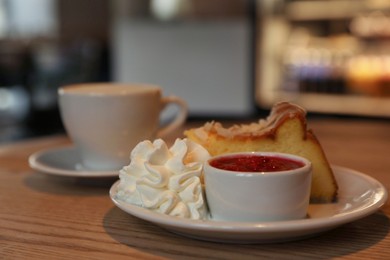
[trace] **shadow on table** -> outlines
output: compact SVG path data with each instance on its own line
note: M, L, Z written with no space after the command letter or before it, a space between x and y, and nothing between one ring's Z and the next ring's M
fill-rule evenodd
M82 178L70 177L54 176L38 173L32 173L24 178L24 182L26 186L34 190L45 193L59 194L72 195L83 195L87 196L96 195L101 195L108 196L108 192L113 183L118 179L117 177L113 178Z
M386 237L389 232L390 223L388 217L381 212L378 212L370 216L319 235L314 237L303 240L289 242L270 244L257 244L249 245L216 243L191 239L171 233L155 225L129 215L118 208L111 208L104 217L103 221L103 225L107 233L114 239L120 243L126 245L132 249L159 256L170 257L177 256L194 258L203 257L225 259L242 259L246 257L254 258L269 257L280 259L303 258L323 258L338 257L355 253L370 247L374 245Z

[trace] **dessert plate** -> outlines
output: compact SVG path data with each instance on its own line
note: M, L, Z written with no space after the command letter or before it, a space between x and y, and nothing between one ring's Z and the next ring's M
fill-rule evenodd
M119 171L94 171L87 169L83 168L80 162L80 158L78 150L72 146L66 146L64 147L52 148L36 152L29 157L29 164L31 168L38 171L46 174L53 175L68 177L88 177L86 178L116 177L119 175Z
M150 210L126 203L117 199L116 196L119 180L110 188L110 196L115 205L124 211L134 216L160 226L174 233L197 239L219 242L232 243L268 243L295 240L306 238L362 218L375 212L384 204L387 199L387 192L383 185L371 177L357 171L342 167L332 165L339 187L338 202L326 204L310 204L307 218L299 220L268 222L229 222L209 220L195 220L178 218L154 212Z

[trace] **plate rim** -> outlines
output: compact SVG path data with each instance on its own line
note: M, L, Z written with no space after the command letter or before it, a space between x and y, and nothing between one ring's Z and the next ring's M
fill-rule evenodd
M195 229L202 231L213 232L246 233L246 234L257 233L273 233L289 231L298 231L314 229L320 229L325 230L334 228L344 224L352 222L367 216L375 212L385 204L388 196L386 188L376 179L364 173L342 166L332 165L335 175L340 174L354 174L365 180L372 188L376 187L376 194L381 193L380 197L366 207L353 210L347 214L341 214L318 218L311 218L296 220L265 222L234 222L224 221L202 220L194 220L175 217L159 213L134 205L119 201L115 198L116 190L120 180L117 180L111 187L109 193L111 199L115 205L127 213L133 216L160 226L190 230ZM186 232L183 231L179 233L185 234Z
M113 177L119 177L119 170L115 171L104 171L82 170L71 170L58 167L44 163L40 160L42 157L50 153L61 152L70 152L76 150L75 146L71 145L64 145L66 146L61 146L43 149L37 151L30 155L28 159L29 166L33 169L42 173L50 175L66 177L83 177L90 178Z

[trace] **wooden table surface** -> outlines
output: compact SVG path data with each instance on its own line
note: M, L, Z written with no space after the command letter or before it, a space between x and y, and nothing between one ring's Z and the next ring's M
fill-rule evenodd
M44 137L0 146L0 259L106 259L153 258L186 259L197 258L220 259L269 258L274 259L321 258L372 259L390 259L390 209L389 202L376 213L372 215L317 236L304 240L273 244L237 245L200 241L176 235L152 224L129 215L114 206L108 195L108 189L115 180L109 179L93 181L49 176L30 169L28 163L28 157L40 149L65 145L71 142L64 136ZM309 119L309 127L313 129L320 141L331 163L355 169L373 177L382 182L388 191L390 184L390 122L373 120L327 119ZM204 122L193 122L194 125L200 125ZM181 129L172 139L180 135Z

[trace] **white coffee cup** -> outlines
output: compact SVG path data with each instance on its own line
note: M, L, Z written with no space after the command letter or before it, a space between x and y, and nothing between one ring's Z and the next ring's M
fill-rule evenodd
M185 122L188 110L186 102L180 98L174 96L162 97L162 91L160 87L152 85L109 83L86 83L61 87L58 92L61 117L67 132L80 153L82 166L87 169L96 170L117 170L128 164L131 150L141 141L165 136L178 128ZM160 127L160 113L170 104L178 105L179 109L174 118L164 127Z
M265 152L247 152L242 153L228 154L214 157L207 161L204 165L205 188L207 201L210 212L211 218L218 221L257 222L270 221L294 220L306 217L309 203L311 184L311 162L302 157L289 154ZM244 164L244 168L250 168L251 161L244 158L253 156L274 158L296 162L298 164L297 168L292 168L288 170L266 171L241 171L222 168L218 167L211 162L223 158L241 158L237 160ZM231 161L225 162L230 167L235 167Z

